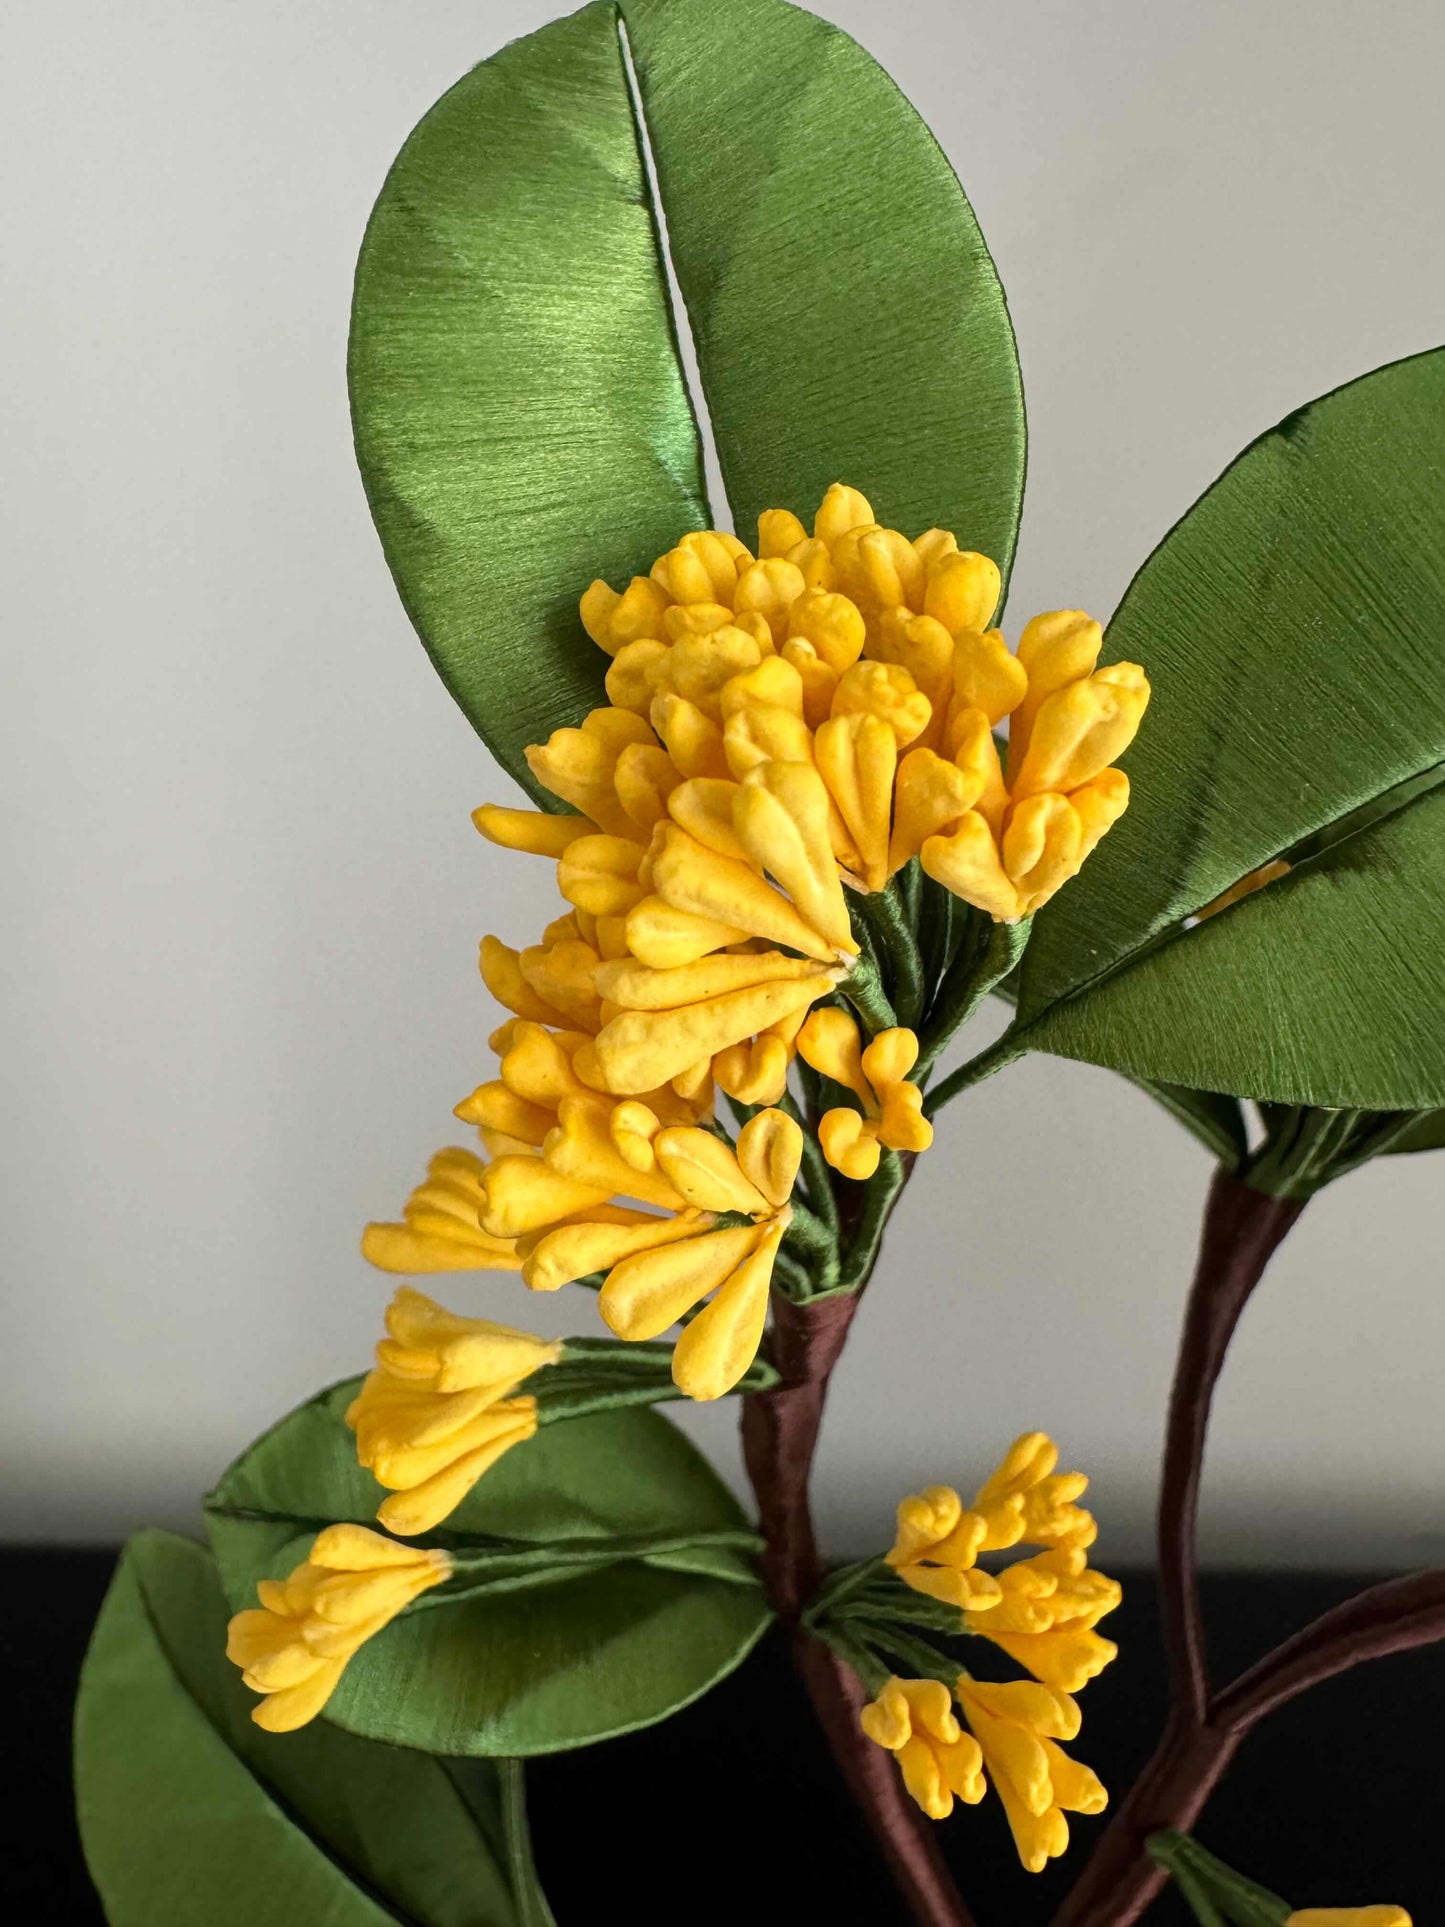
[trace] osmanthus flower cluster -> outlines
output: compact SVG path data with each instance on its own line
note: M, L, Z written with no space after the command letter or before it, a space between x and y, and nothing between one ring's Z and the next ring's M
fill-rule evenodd
M1108 1797L1096 1776L1062 1750L1081 1730L1076 1694L1116 1656L1117 1648L1094 1629L1122 1597L1118 1582L1089 1568L1086 1554L1098 1531L1092 1515L1077 1503L1088 1483L1083 1473L1057 1471L1058 1449L1045 1434L1022 1435L967 1507L953 1488L935 1485L899 1504L896 1541L881 1566L896 1579L882 1584L878 1561L840 1573L822 1593L812 1623L878 1690L860 1718L867 1737L895 1754L909 1794L930 1818L948 1818L956 1799L973 1805L983 1798L990 1776L1002 1801L1023 1865L1035 1873L1068 1848L1067 1812L1098 1814ZM986 1637L1034 1676L1030 1680L980 1681L907 1629L914 1626ZM980 1556L1027 1544L1041 1549L992 1573L979 1564ZM924 1668L924 1677L888 1675L877 1656L882 1651ZM913 1606L896 1591L896 1580L932 1604Z
M874 946L855 918L912 862L991 919L1023 919L1074 873L1127 802L1127 779L1111 765L1135 732L1149 689L1137 667L1097 668L1100 627L1075 611L1036 619L1013 656L990 623L1001 591L998 567L936 528L912 541L877 523L866 497L835 483L808 530L784 509L761 516L756 556L731 534L691 533L620 591L596 581L581 600L583 625L609 656L608 703L527 752L534 776L566 812L481 807L474 820L493 842L553 860L565 909L530 946L483 940L481 975L510 1017L492 1037L498 1071L457 1108L481 1133L483 1153L442 1151L397 1224L370 1226L363 1249L376 1264L402 1273L515 1268L533 1290L602 1275L599 1311L620 1338L650 1338L691 1317L676 1352L676 1382L691 1397L714 1398L734 1386L758 1346L803 1144L788 1086L797 1056L838 1096L811 1123L825 1162L849 1180L868 1180L884 1153L918 1154L933 1138L912 1072L921 1048L914 1030L889 1020ZM713 1121L717 1091L752 1117L733 1146ZM992 732L1010 718L1006 758Z

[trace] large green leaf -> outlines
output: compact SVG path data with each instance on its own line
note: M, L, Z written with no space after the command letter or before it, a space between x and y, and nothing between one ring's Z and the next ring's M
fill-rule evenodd
M669 246L688 315L729 501L745 540L760 509L780 503L804 513L840 477L865 490L882 519L911 533L938 523L1009 568L1017 532L1025 460L1022 393L1012 333L998 277L962 188L930 131L882 68L846 34L785 0L621 0L665 213Z
M325 1715L353 1732L437 1753L518 1756L572 1748L657 1721L695 1698L740 1663L770 1618L736 1502L701 1455L659 1413L629 1408L552 1424L504 1456L427 1543L446 1545L469 1563L455 1590L437 1590L370 1642L349 1665ZM356 1463L354 1442L341 1417L357 1386L353 1380L301 1406L244 1454L206 1501L207 1527L234 1606L252 1601L256 1580L291 1570L320 1526L342 1519L373 1525L380 1489Z
M600 701L605 659L580 629L576 599L596 574L620 583L708 517L697 432L678 355L652 197L612 0L601 0L486 60L440 100L410 137L387 179L360 251L349 375L358 458L385 551L408 611L451 692L500 760L530 786L521 750ZM777 502L805 512L839 476L869 491L880 513L909 529L939 522L1008 565L1022 490L1024 434L1017 364L1002 293L967 202L929 132L880 68L846 36L782 0L640 0L624 8L664 204L729 493L745 540L758 509Z
M515 1808L520 1767L475 1763L464 1795L447 1767L425 1754L372 1744L322 1722L284 1737L264 1733L248 1717L255 1701L224 1654L228 1609L211 1558L199 1545L167 1534L147 1532L127 1548L102 1610L83 1669L75 1726L78 1811L87 1858L113 1927L282 1927L322 1920L335 1927L539 1927L550 1918L529 1874L530 1859L520 1838L508 1842L507 1811ZM516 1869L529 1890L517 1896L511 1875Z
M1108 631L1106 658L1142 661L1156 695L1127 762L1134 788L1129 815L1039 918L1024 962L1018 1007L1023 1042L1151 1079L1268 1100L1378 1109L1411 1109L1445 1101L1445 799L1436 788L1445 772L1445 350L1388 366L1295 413L1246 451L1169 534L1138 574ZM1243 875L1281 854L1296 863L1290 875L1197 926L1186 921Z

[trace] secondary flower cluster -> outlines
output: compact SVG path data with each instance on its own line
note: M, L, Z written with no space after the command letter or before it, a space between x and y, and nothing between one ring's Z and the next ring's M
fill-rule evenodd
M961 1672L950 1688L937 1679L891 1679L860 1717L867 1736L896 1754L909 1793L930 1818L947 1818L955 1797L973 1805L984 1796L984 1769L993 1775L1024 1866L1035 1873L1068 1848L1067 1812L1098 1813L1108 1797L1094 1774L1065 1755L1058 1742L1076 1737L1081 1719L1074 1695L1116 1656L1117 1648L1093 1629L1121 1600L1119 1583L1087 1567L1087 1550L1098 1534L1093 1516L1077 1504L1088 1483L1083 1473L1057 1473L1058 1449L1046 1435L1032 1432L1019 1438L968 1508L954 1489L938 1485L901 1502L897 1534L886 1560L912 1589L960 1610L959 1629L985 1636L1033 1674L1033 1680L985 1684ZM978 1567L979 1555L1026 1543L1043 1549L992 1574ZM956 1699L968 1731L952 1711Z
M452 1563L447 1552L401 1546L364 1527L344 1523L328 1527L317 1536L304 1562L284 1580L259 1582L260 1607L235 1614L228 1626L227 1657L242 1669L245 1685L264 1696L251 1715L256 1724L276 1733L293 1730L315 1718L333 1692L348 1661L364 1643L425 1591L449 1577Z

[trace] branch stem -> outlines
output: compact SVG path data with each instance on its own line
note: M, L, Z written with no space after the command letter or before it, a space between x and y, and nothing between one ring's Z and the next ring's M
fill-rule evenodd
M973 1918L951 1880L931 1823L910 1800L892 1756L864 1736L858 1718L869 1694L853 1668L823 1640L800 1623L800 1615L824 1576L810 1511L809 1481L828 1384L857 1308L858 1291L796 1303L774 1293L772 1353L781 1383L743 1401L742 1436L745 1461L755 1493L765 1542L764 1571L773 1608L792 1631L795 1662L841 1772L869 1824L918 1927L974 1927Z

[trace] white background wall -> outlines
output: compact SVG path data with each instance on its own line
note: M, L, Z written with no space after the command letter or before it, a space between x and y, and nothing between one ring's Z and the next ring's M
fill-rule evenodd
M0 513L6 670L0 729L3 1051L3 1531L72 1540L193 1518L196 1496L255 1432L318 1385L364 1364L389 1287L355 1252L361 1222L393 1213L479 1076L493 1013L474 973L481 931L531 932L551 913L545 867L505 860L470 830L468 808L508 789L431 672L394 597L349 452L343 361L351 269L368 206L409 127L467 66L550 17L555 0L21 0L4 63ZM939 135L973 199L1011 297L1031 409L1031 476L1011 613L1081 604L1106 617L1153 542L1244 443L1292 407L1367 368L1445 337L1445 180L1439 107L1445 16L1434 0L1016 0L822 0L897 76ZM971 1479L1016 1429L1044 1423L1093 1474L1112 1556L1144 1548L1162 1399L1207 1159L1143 1097L1101 1071L1039 1059L984 1087L923 1162L839 1379L820 1476L822 1514L836 1550L879 1543L898 1493L925 1479ZM1221 1397L1207 1490L1207 1548L1216 1559L1413 1562L1441 1558L1441 1163L1401 1160L1348 1180L1312 1206L1249 1315ZM593 1328L587 1297L536 1300L506 1279L456 1282L452 1300L550 1329ZM733 1471L732 1411L683 1417Z

